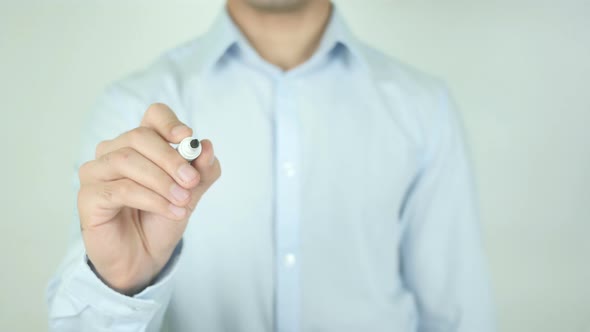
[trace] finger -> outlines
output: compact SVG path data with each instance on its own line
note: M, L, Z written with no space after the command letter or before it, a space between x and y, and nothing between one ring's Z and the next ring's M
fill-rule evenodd
M107 211L112 211L116 212L122 208L127 207L157 214L173 220L183 220L186 216L187 212L186 208L173 205L168 200L149 189L140 185L129 179L122 179L114 181L92 184L80 187L78 203L85 205L79 207L81 213L89 214L92 216L97 216L110 213ZM81 220L87 220L92 223L92 218L81 218ZM100 219L104 220L109 220L113 217Z
M98 146L96 154L98 159L108 153L127 147L131 147L161 168L177 182L181 186L187 189L195 188L200 180L200 176L196 169L186 162L184 158L161 137L153 130L145 127L144 127L138 127L121 135L113 140L101 142Z
M126 147L105 154L98 159L87 163L81 166L79 173L80 181L81 185L102 182L107 182L121 179L128 178L168 199L172 203L178 206L183 206L189 202L191 192L181 187L163 170L144 156L132 148Z
M191 129L179 120L175 114L167 105L160 103L154 103L148 107L141 122L141 126L153 129L155 131L167 141L173 143L179 143L184 138L191 136L193 133Z
M191 210L194 210L199 201L202 196L221 175L221 169L219 161L216 157L214 151L211 141L205 139L201 141L202 151L199 157L195 160L192 163L199 172L201 179L199 185L192 190L191 199L187 207Z
M197 159L192 162L192 164L197 170L201 176L200 186L207 187L211 185L220 175L220 169L218 161L215 155L213 145L211 141L207 139L201 141L202 150L201 153Z

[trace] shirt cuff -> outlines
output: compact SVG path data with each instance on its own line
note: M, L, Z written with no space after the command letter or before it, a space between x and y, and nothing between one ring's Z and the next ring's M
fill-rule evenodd
M131 297L120 293L112 289L104 283L100 279L92 270L88 263L87 257L85 253L79 258L79 262L75 265L69 274L65 276L62 285L62 292L71 300L61 305L54 305L54 308L60 307L59 311L61 316L67 312L71 315L77 315L89 306L107 316L143 320L150 319L161 307L166 307L171 297L173 286L173 278L177 269L177 262L182 249L183 242L182 238L168 262L150 286Z

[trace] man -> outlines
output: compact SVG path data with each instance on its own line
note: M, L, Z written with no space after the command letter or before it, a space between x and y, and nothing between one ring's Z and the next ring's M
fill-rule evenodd
M474 194L459 122L443 84L360 43L348 30L329 0L228 0L225 10L207 35L166 54L149 68L113 85L98 102L85 143L79 175L80 185L78 199L79 227L63 264L48 288L50 327L57 331L103 330L156 331L165 323L171 331L493 331L488 282L474 206ZM201 156L189 165L170 145L194 134L203 138Z

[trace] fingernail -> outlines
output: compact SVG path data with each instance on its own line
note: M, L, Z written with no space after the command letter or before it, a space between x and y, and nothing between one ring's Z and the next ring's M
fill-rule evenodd
M174 183L171 187L170 191L172 195L177 201L182 202L186 200L189 196L190 195L189 191L181 187L175 183Z
M211 159L209 161L209 166L211 166L215 163L215 159L216 159L215 155L212 155Z
M198 175L196 169L191 166L189 163L182 165L178 170L178 175L183 182L189 183L193 181L197 176Z
M169 207L169 209L175 216L180 217L184 217L186 213L186 209L181 207L180 207L170 204Z
M181 134L189 128L185 125L177 125L171 130L171 134L175 137L179 137L180 135Z

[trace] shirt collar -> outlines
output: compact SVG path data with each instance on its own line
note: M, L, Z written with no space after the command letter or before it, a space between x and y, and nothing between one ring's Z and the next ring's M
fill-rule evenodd
M201 37L195 56L196 65L197 69L204 72L212 70L218 67L229 54L237 47L249 48L253 52L245 37L234 23L226 9L224 8L206 33ZM323 58L329 56L341 56L348 60L353 60L360 64L365 64L361 51L359 42L349 29L336 6L332 4L332 13L321 40L318 48L310 61L316 58Z
M363 63L364 59L361 52L361 48L358 41L345 22L337 6L332 3L332 13L321 40L315 55L321 57L330 54L346 56L348 58L349 55L351 59Z

